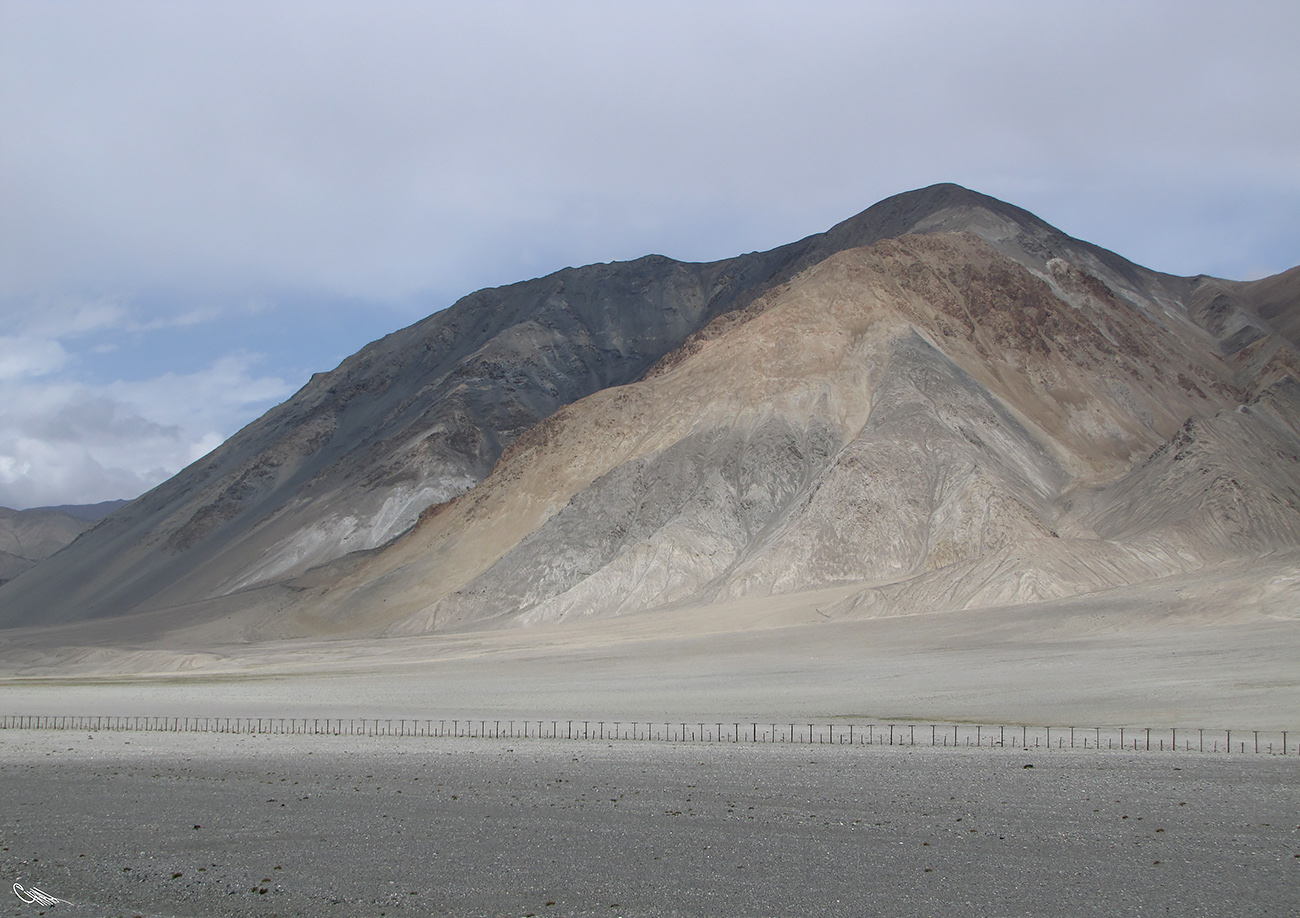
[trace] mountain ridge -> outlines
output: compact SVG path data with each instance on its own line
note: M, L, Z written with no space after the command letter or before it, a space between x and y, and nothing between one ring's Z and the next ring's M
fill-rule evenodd
M946 458L929 513L948 529L898 531L899 575L970 562L963 551L1000 551L997 526L1050 539L1056 525L1088 528L1054 505L1070 488L1101 487L1139 465L1193 417L1209 417L1272 392L1285 417L1296 411L1285 383L1300 371L1293 342L1274 330L1296 316L1294 272L1251 283L1164 276L1064 234L1022 209L953 185L937 185L888 199L824 232L766 252L695 265L660 256L574 269L468 295L449 308L366 346L169 481L111 516L76 545L0 590L0 626L54 624L176 607L246 618L249 635L357 629L404 632L499 619L552 620L587 605L599 614L810 583L770 567L782 544L815 554L815 539L769 515L807 489L880 413L856 460L887 481L882 456L911 454L913 433L930 428ZM625 524L653 532L563 573L544 562L549 536L537 534L576 500L586 508L567 526L576 534L638 487L659 496L639 503ZM507 485L483 487L543 453L568 422L588 427L564 456L541 460L578 490L533 494L504 530L489 532L460 515L487 499L511 500ZM664 432L681 424L658 392L712 353L731 353L707 372L742 377L746 360L787 372L792 388L770 379L739 403L702 370L694 399L709 406L675 441ZM684 550L717 525L698 504L668 512L676 481L698 480L729 522L721 541ZM806 378L846 340L865 350L846 364L873 402L830 374L817 389ZM793 302L798 290L830 310L837 297L880 302L835 324ZM445 583L470 584L531 538L536 554L452 600ZM1018 451L1049 456L1057 471L1012 472L1005 462ZM742 554L756 565L766 543L770 558L739 582L717 581ZM430 532L455 518L463 545L427 545ZM660 584L625 594L618 608L598 610L619 583ZM992 421L972 427L943 404L953 399ZM677 574L710 552L722 567L683 579ZM869 528L844 538L843 556L862 550ZM804 346L811 364L782 363L781 351ZM844 574L875 580L891 569L849 566ZM975 523L980 503L999 506L998 522ZM655 431L629 440L639 409ZM795 324L759 334L777 315ZM745 473L741 455L769 457ZM1056 482L1037 497L1031 478ZM743 479L754 504L734 498ZM676 458L646 452L650 439ZM537 582L566 588L542 596ZM1286 475L1269 485L1290 494ZM727 413L753 421L728 426ZM930 395L913 383L934 379ZM610 474L599 494L586 489ZM668 476L652 488L645 475Z
M932 444L930 449L943 454L946 462L969 447L966 438L978 444L982 435L970 426L973 410L952 408L960 404L961 393L968 390L977 399L986 397L980 393L983 388L945 358L942 358L930 343L916 334L915 329L894 317L887 320L894 323L893 329L907 332L902 338L892 339L899 343L890 346L888 335L874 343L892 348L893 358L887 354L869 354L862 362L856 373L868 375L884 366L889 386L878 385L872 396L876 402L858 407L858 418L845 426L852 429L843 439L847 442L836 444L847 467L854 464L860 470L856 474L840 476L849 492L835 493L827 501L829 507L812 516L820 520L814 527L833 525L839 537L846 526L853 525L851 520L868 518L869 514L856 514L850 520L834 519L834 509L845 499L845 493L860 493L859 480L874 483L895 482L882 488L906 488L906 479L911 473L900 460L892 468L880 458L891 450L912 449L906 437L899 436L895 429L881 431L892 423L888 420L891 412L900 415L900 424L914 430L918 423L931 423L907 407L908 400L879 394L890 386L915 392L917 380L936 373L945 378L940 398L921 397L920 403L944 402L948 410L948 420L938 419L936 429L944 444L941 448ZM465 589L435 605L429 612L417 613L409 624L395 626L399 631L410 630L413 634L440 623L461 622L476 615L489 615L493 609L526 609L536 599L536 585L555 581L554 563L545 562L549 547L573 546L583 533L589 533L598 528L600 513L619 502L613 497L581 499L585 488L591 487L599 476L581 474L572 488L556 488L557 477L551 471L538 473L543 480L550 482L549 488L558 495L553 502L564 507L555 508L556 515L549 518L559 520L564 513L581 513L586 503L592 508L587 518L570 524L554 523L564 531L548 536L544 533L546 522L539 515L534 522L524 522L522 528L531 534L519 543L525 557L529 555L528 540L540 546L530 554L533 560L530 563L523 557L511 561L503 555L505 560L496 562L514 566L534 564L534 569L502 574L519 585L512 591L501 592L502 586L471 578ZM982 411L988 415L1002 418L983 429L983 437L1003 436L1009 431L1022 431L1017 435L1023 442L1026 455L1035 454L1043 457L1039 462L1055 468L1050 474L1047 471L1028 477L1050 482L1045 493L1035 496L1020 485L1011 489L1019 493L1006 498L1008 511L1002 515L1002 523L1018 518L1040 535L1050 535L1053 513L1042 501L1060 496L1068 479L1076 486L1081 483L1077 473L1084 467L1078 464L1075 475L1066 474L1058 460L1066 457L1060 453L1064 444L1069 444L1069 431L1059 429L1055 435L1048 434L1040 423L1037 426L1037 434L1029 437L1015 415L1006 413L1006 407L996 398ZM641 424L644 427L641 438L656 437L643 449L646 460L621 455L626 446L615 445L615 457L605 464L614 475L627 461L663 461L677 444L686 444L691 436L700 436L689 432L698 428L698 422L682 415L693 402L682 392L672 391L664 400L674 406L672 410L681 429L668 434L666 424L668 423L663 415L650 415L642 421L636 419L644 415L649 397L643 397L637 391L641 386L631 386L630 391L606 392L598 400L616 403L616 407L605 410L605 416L618 415L622 436L638 439L629 429ZM819 543L809 535L792 535L789 532L774 540L783 545L802 546L808 558L818 558L817 563L824 565L827 557L847 552L849 556L865 547L888 554L888 544L894 537L907 539L921 538L917 532L901 533L887 527L887 531L846 537L843 549L832 549L830 543ZM572 456L582 454L591 458L590 432L608 423L599 416L573 422L571 438L581 445L554 443L556 426L564 423L572 413L593 402L588 401L561 412L546 424L546 441L538 444L538 450L546 455ZM637 548L623 563L628 569L616 586L605 589L606 596L615 597L619 603L635 591L633 584L637 577L638 553L666 552L690 544L693 536L709 532L709 526L699 523L682 523L675 534L661 538L656 548ZM1103 477L1111 476L1128 467L1129 463L1143 458L1166 438L1178 431L1183 411L1166 411L1158 429L1150 429L1140 436L1130 431L1130 445L1109 459L1109 469ZM1203 390L1198 395L1184 392L1183 397L1191 400L1184 405L1191 410L1208 413L1231 402L1239 393L1232 391L1229 385L1233 371L1220 363L1218 376L1198 376L1205 388L1213 390L1216 386L1224 390L1215 401L1210 399ZM905 237L876 247L892 250L893 256L904 252L937 254L941 262L952 247L979 248L982 244L959 238L954 243L945 242L945 237ZM747 370L757 362L753 353L719 356L716 366L700 373L701 384L709 394L708 398L716 397L711 381L719 375L723 366L735 365L729 388L740 389L747 378ZM594 578L610 575L609 561L599 562L595 568L582 570L582 577L574 581L582 596L565 601L570 609L586 604L588 607L600 607L590 595ZM833 585L833 582L879 579L888 571L861 567L832 582L822 582L805 574L785 574L789 584L800 584L804 589ZM428 540L406 553L413 568L426 564L440 552L455 552L455 542L464 537L464 532L448 536L441 549ZM834 340L835 335L825 329L809 333L809 326L782 329L758 344L770 350L772 340L781 340L785 332L793 332L788 339L815 343ZM845 252L819 265L813 272L834 273L836 269L849 269L834 262L853 261L876 261L880 252L859 253ZM512 467L515 460L526 463L527 456L506 456L494 474L505 478L505 488L519 488L518 474ZM774 393L766 392L758 395L747 390L737 397L741 405L733 410L744 411L744 406L754 404L771 407ZM853 446L852 440L862 431L869 417L878 428L873 434L875 442ZM984 481L991 480L987 478L990 460L996 462L996 457L975 453L967 464L974 467L983 463L985 469L977 478ZM1128 373L1136 373L1150 354L1149 348L1129 357ZM1112 349L1104 339L1093 340L1093 346L1102 349L1100 357L1111 360L1124 356ZM700 350L664 371L667 374L684 372L681 368L699 359ZM1119 418L1113 426L1115 431L1122 434L1126 423L1130 427L1138 422L1133 411L1127 419ZM822 318L829 313L818 307L803 314L810 322ZM845 295L845 300L857 304L868 300L865 291ZM544 610L525 613L528 621L551 620ZM471 552L478 559L493 555L493 552L476 543ZM842 279L836 278L825 288L843 294L846 288ZM1039 409L1037 413L1048 424L1058 419L1057 412ZM490 495L493 479L489 478L484 487L489 488L480 497L479 504L496 500ZM512 526L498 521L479 527L479 531L488 532L503 524L505 530L513 531ZM943 337L934 327L947 317L931 317L931 339ZM904 360L904 370L889 374L890 359ZM663 507L666 495L661 494L640 504ZM401 566L384 565L384 578L396 577ZM892 520L906 509L897 505L884 515ZM1089 443L1075 440L1074 453L1088 451ZM997 264L1001 258L984 246L984 257ZM705 410L726 414L730 409L719 409L715 402L708 402ZM1086 370L1089 355L1079 350L1076 357ZM1084 430L1092 434L1098 423L1087 418ZM987 501L989 485L983 485L985 492L976 491L980 501ZM943 556L943 563L950 564L962 560L960 556ZM725 346L726 337L708 342L717 349ZM1045 451L1043 440L1046 440L1056 454L1051 460ZM663 378L648 378L644 384L655 384L664 387ZM427 585L412 591L413 596L435 589ZM1082 339L1062 336L1066 343L1078 346ZM691 597L698 602L712 598L707 592ZM1021 417L1031 410L1021 397ZM886 495L864 498L881 503L887 500ZM918 549L900 549L903 555L915 555ZM785 393L787 400L799 401L798 394ZM646 600L651 603L664 600L660 594ZM978 347L968 362L978 363ZM1189 365L1185 368L1189 373L1205 369ZM971 505L961 512L969 516L976 509ZM958 385L952 382L958 375L967 381ZM813 379L808 373L792 374L804 379ZM716 544L703 549L706 554L711 550L716 554ZM836 374L844 376L844 367L836 367ZM869 475L860 471L862 468L875 468ZM806 407L814 399L804 398L801 403ZM465 510L470 517L482 509ZM684 566L680 558L675 563L678 571ZM1195 400L1200 398L1202 407L1195 410ZM727 593L726 598L736 598L736 591ZM900 561L900 575L908 572ZM486 571L479 571L477 577L488 576ZM536 507L535 498L525 504ZM399 590L390 589L389 599ZM447 516L440 514L439 518L445 524ZM1097 354L1090 355L1094 362L1099 358ZM1038 511L1028 509L1037 503ZM842 411L827 412L844 416ZM1069 305L1062 307L1068 316ZM790 423L791 430L801 425ZM911 265L905 266L903 277ZM723 437L723 432L716 432L716 436ZM860 321L860 317L854 316L853 321ZM1004 447L999 455L1007 454ZM995 473L1003 476L1014 473ZM992 381L988 373L985 381ZM957 505L950 505L952 513ZM710 498L703 498L707 505ZM833 454L838 450L826 451Z

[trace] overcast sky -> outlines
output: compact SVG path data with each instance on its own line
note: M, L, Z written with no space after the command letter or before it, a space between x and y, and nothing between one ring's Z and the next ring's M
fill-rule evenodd
M1276 2L707 2L274 2L0 1L0 505L21 507L133 497L170 475L367 342L445 306L474 289L546 274L561 267L659 254L704 261L782 244L822 230L891 194L950 180L1025 207L1062 229L1162 271L1252 279L1300 264L1300 2Z

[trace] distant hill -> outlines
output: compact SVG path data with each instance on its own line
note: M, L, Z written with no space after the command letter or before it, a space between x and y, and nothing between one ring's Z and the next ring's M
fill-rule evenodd
M37 509L67 514L76 518L94 522L98 521L113 512L130 503L129 500L122 499L82 505L64 505L36 508Z
M128 503L125 499L94 504L36 508L21 511L0 507L0 583L7 582L62 549L99 520Z
M1061 598L1269 556L1300 545L1300 290L1295 272L1248 283L1158 274L1061 232L1024 210L955 185L938 185L893 197L820 234L774 250L701 265L658 257L580 268L469 295L448 309L368 346L241 431L212 454L108 517L68 548L0 590L0 626L56 624L152 610L151 629L224 622L244 639L329 633L388 634L563 620L842 586L857 590L836 614L889 614Z

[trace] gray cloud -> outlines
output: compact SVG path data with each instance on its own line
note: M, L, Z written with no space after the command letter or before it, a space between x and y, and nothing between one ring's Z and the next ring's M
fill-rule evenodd
M123 404L101 394L87 392L83 397L70 399L37 414L31 415L25 431L27 435L48 443L66 442L83 443L89 440L139 442L157 439L180 442L183 430L176 424L165 425L146 419Z
M119 381L97 386L45 380L0 381L0 505L19 508L73 502L87 503L139 494L215 448L248 417L259 413L290 394L292 388L278 377L256 374L257 356L245 355L226 358L187 375L167 374L132 382Z
M708 256L784 240L793 226L811 231L896 191L950 178L1072 212L1081 189L1122 201L1137 186L1176 200L1236 190L1243 177L1282 196L1300 193L1294 151L1300 147L1300 74L1289 42L1300 19L1292 4L1255 3L1253 12L1197 3L1098 4L1064 7L1025 3L814 3L802 8L760 3L654 4L145 4L111 3L9 6L5 52L15 88L3 105L14 139L6 143L4 171L13 178L10 284L29 289L73 279L117 281L248 278L382 296L426 287L465 262L511 264L521 238L553 238L548 248L607 257L672 246L695 222L714 210L745 221L716 236ZM1159 226L1159 211L1137 217Z

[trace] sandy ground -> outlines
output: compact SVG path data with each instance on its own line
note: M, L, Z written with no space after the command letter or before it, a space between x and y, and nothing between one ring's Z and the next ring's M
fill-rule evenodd
M13 632L0 660L0 714L109 714L142 716L491 718L667 720L900 720L1300 731L1300 620L1282 614L1215 614L1216 605L1149 601L1137 608L1124 594L1033 606L864 620L827 620L841 593L825 593L543 627L384 640L302 641L247 645L101 647L48 650ZM137 670L180 668L188 670L142 674Z
M69 901L49 910L10 898L5 914L92 916L654 916L888 916L1293 914L1300 874L1300 759L1263 756L869 747L822 747L274 736L70 734L11 730L0 734L0 859L6 879Z
M51 908L9 900L11 915L158 916L815 916L1293 914L1300 881L1300 755L712 744L0 730L0 857L5 881L70 900ZM873 620L833 620L841 594L830 593L557 626L392 640L306 641L256 645L78 642L13 632L0 651L0 713L146 716L476 718L866 722L894 720L1233 729L1300 732L1300 622L1283 607L1249 615L1210 604L1116 598Z

